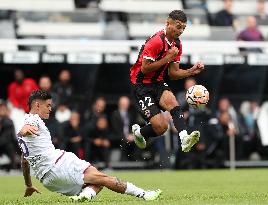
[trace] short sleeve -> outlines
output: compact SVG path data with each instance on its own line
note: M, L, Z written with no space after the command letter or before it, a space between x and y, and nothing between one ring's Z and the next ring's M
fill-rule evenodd
M151 39L145 44L143 54L143 58L153 61L155 61L158 57L158 56L162 50L163 46L163 43L160 37L158 36L155 37Z
M40 118L37 114L33 115L31 114L29 114L25 117L24 124L31 125L37 127L39 127L40 122Z
M175 57L173 62L176 63L180 63L180 59L182 54L182 45L180 42L180 47L178 55Z

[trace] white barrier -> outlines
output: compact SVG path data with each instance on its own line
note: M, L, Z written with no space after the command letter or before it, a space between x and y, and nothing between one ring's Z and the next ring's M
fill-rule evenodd
M121 40L117 41L111 40L87 40L45 39L0 39L0 62L7 63L71 63L86 64L111 63L111 58L113 63L128 63L133 64L137 58L139 49L144 42L144 40ZM182 44L183 55L180 62L186 64L190 63L192 64L198 61L203 61L207 65L238 64L244 64L262 66L268 66L268 42L247 42L225 41L188 41L184 40ZM18 46L44 46L44 49L39 56L38 51L22 51L18 50ZM263 53L249 53L247 54L239 52L239 48L258 48L262 49Z
M100 47L104 48L109 47L118 47L118 49L128 47L139 47L143 44L145 40L92 40L80 39L76 40L72 39L73 40L65 39L0 39L0 47L5 46L5 47L12 46L10 47L19 46L59 46L69 47L69 50L71 50L73 46L78 46L82 48L87 48L93 47L98 51ZM266 50L268 49L268 42L256 42L234 41L199 41L191 40L193 41L186 40L182 42L184 54L189 48L191 51L191 53L196 53L195 50L198 50L198 53L203 52L207 53L208 48L210 48L214 51L212 53L216 54L227 53L222 49L225 48L230 50L234 49L245 48L260 48ZM109 49L103 52L110 53Z

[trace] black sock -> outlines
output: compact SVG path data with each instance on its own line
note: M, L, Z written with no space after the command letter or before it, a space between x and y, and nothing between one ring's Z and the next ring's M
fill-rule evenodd
M187 130L187 129L183 113L180 107L181 106L177 106L173 108L170 112L171 115L173 119L173 123L179 134L182 130Z
M140 131L141 135L146 139L150 138L151 137L155 137L159 136L157 134L153 129L151 124L147 124L147 125L141 128Z

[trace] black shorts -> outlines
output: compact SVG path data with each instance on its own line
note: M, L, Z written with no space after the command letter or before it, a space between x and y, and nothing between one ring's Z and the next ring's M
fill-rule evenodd
M160 81L160 82L148 84L140 84L134 85L132 86L135 100L135 104L138 110L144 119L148 122L154 116L158 114L163 110L164 110L159 104L159 102L163 92L166 90L171 90L168 85L164 81Z

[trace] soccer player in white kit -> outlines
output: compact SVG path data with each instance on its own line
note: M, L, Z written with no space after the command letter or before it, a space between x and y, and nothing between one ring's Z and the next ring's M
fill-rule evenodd
M22 165L24 178L26 187L25 196L30 196L35 192L39 192L32 184L30 174L30 166L34 172L35 177L48 189L51 191L60 193L64 195L69 195L72 200L79 201L91 200L105 187L118 193L131 195L146 200L154 200L158 198L161 193L161 190L151 191L146 191L128 182L124 182L117 178L109 176L99 171L93 166L89 162L79 159L75 154L56 149L52 143L50 133L42 119L48 119L51 111L52 102L51 95L46 91L38 90L32 92L29 98L28 103L30 110L29 114L25 114L24 125L18 134L18 142L22 151Z

